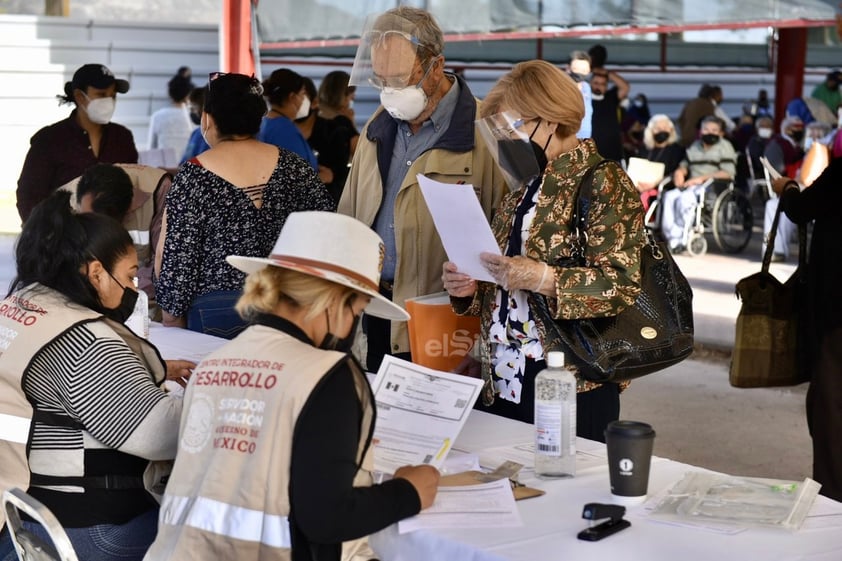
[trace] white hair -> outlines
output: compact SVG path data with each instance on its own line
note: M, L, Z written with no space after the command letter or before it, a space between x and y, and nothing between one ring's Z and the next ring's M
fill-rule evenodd
M666 143L669 144L676 142L677 136L673 121L665 114L656 114L651 117L644 131L644 136L643 141L646 148L651 150L655 145L653 134L653 129L657 124L665 122L669 124L670 130L670 135Z

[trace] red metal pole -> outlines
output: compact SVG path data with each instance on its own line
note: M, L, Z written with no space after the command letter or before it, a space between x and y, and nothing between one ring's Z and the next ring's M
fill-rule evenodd
M255 73L255 64L252 50L251 21L251 6L252 0L223 0L222 22L220 27L221 59L221 70L227 72L233 72L251 75Z
M804 73L806 59L807 41L807 28L787 28L778 30L778 36L775 91L775 129L777 130L780 123L785 116L786 105L794 98L799 98L803 96Z

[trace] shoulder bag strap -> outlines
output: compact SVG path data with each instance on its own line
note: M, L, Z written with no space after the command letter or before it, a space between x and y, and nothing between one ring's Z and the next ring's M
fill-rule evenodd
M585 249L587 245L587 224L593 190L593 175L598 168L604 167L610 164L611 160L604 159L592 166L587 170L580 181L576 192L574 209L570 227L572 248L571 253L573 257L584 263L585 255ZM588 188L583 189L583 186L588 186Z

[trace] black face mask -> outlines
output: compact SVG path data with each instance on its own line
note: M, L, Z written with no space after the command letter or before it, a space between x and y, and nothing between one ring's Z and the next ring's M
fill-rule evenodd
M124 287L110 272L106 270L107 274L120 286L123 288L123 292L120 303L117 308L111 309L106 308L104 315L109 318L119 323L124 323L130 317L133 312L139 296L137 291L128 287Z
M502 139L498 141L498 158L500 167L508 174L519 181L525 182L541 173L540 160L536 166L537 153L535 151L536 145L531 142L528 144L520 139ZM546 155L542 158L546 161Z
M706 145L711 146L717 144L720 140L720 136L716 134L705 134L701 136L702 142Z
M329 317L328 320L328 330L324 338L319 346L320 349L329 350L334 350L346 353L350 353L354 340L356 332L361 316L361 315L355 315L349 332L347 336L343 338L340 338L330 332ZM327 317L327 309L325 312Z
M671 133L662 131L653 134L653 139L656 143L660 144L666 142L668 139Z
M553 135L548 136L547 140L543 148L533 141L533 137L537 131L541 121L539 120L529 137L531 147L539 167L541 174L548 165L548 159L545 152Z
M633 139L637 140L641 140L643 137L643 131L632 131L630 134Z
M804 131L802 130L795 130L797 131L793 131L788 135L796 142L800 142L804 137Z
M111 309L106 309L105 315L109 318L119 323L124 323L130 317L133 312L138 299L138 292L127 287L124 287L120 303L117 308Z
M201 123L201 116L200 114L191 112L190 115L190 119L192 123L196 125L200 125Z

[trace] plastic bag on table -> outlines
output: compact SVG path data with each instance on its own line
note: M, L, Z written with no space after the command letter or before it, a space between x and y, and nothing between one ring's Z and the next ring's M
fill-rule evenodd
M658 502L652 513L652 517L687 522L713 522L726 523L744 527L777 527L794 531L799 529L811 508L820 488L820 484L808 478L801 482L784 480L742 477L696 472L689 472L667 492L666 496Z

